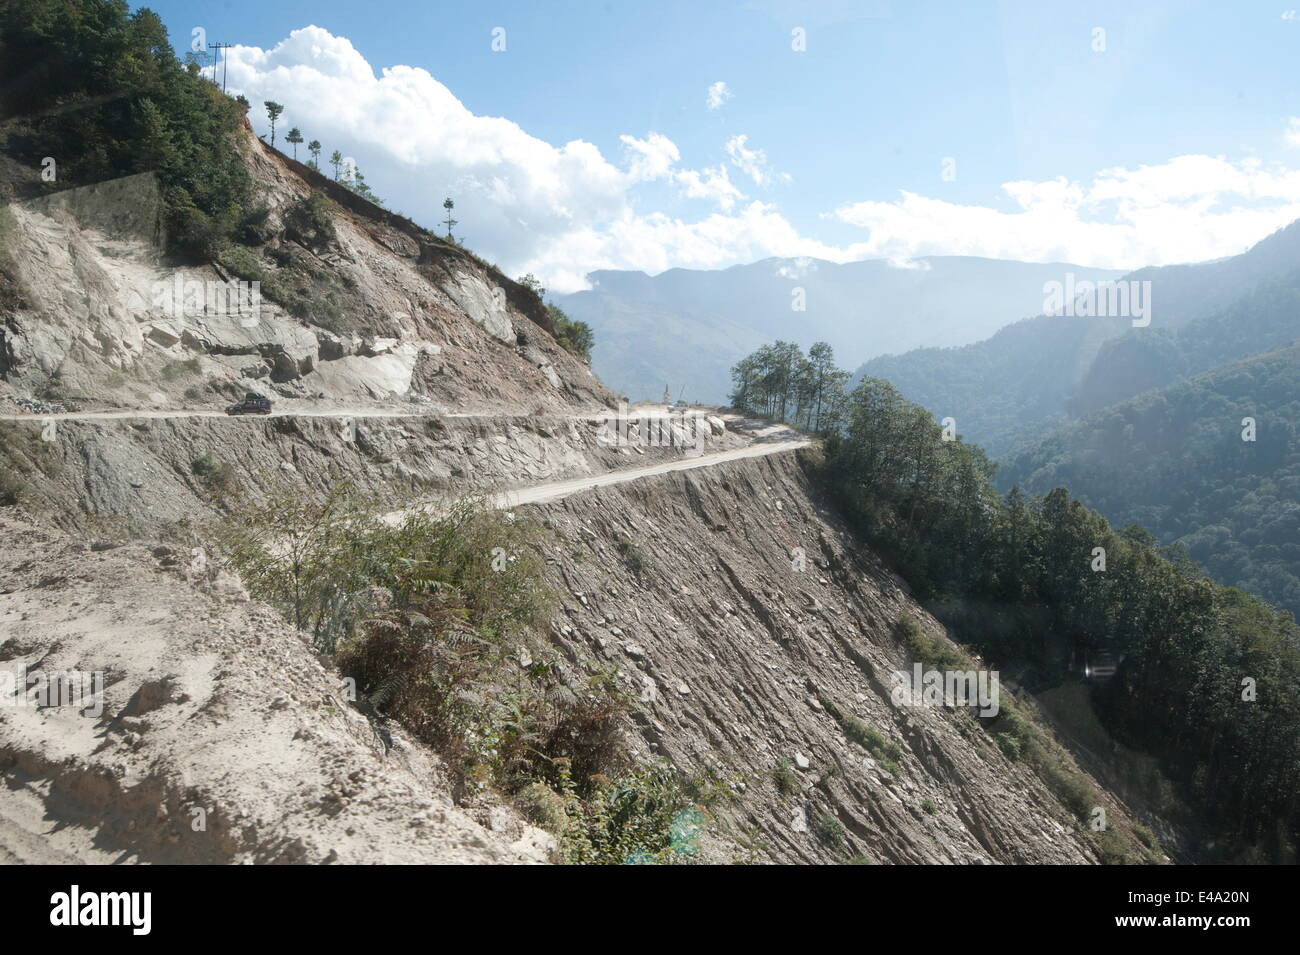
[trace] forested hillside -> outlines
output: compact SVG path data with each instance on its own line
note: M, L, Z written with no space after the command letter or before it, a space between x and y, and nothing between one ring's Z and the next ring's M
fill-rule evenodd
M1217 584L1178 552L1165 552L1141 526L1118 530L1061 486L1043 495L998 494L992 483L993 468L982 450L939 428L928 411L904 399L890 383L868 377L820 425L826 438L824 459L812 466L868 545L891 561L926 607L991 664L1037 693L1078 678L1070 663L1084 653L1105 649L1121 660L1115 679L1093 696L1099 715L1114 740L1156 756L1195 811L1206 838L1206 859L1292 860L1300 828L1300 632L1291 616L1238 589ZM1203 449L1207 462L1237 469L1243 479L1220 493L1228 501L1249 494L1268 472L1284 473L1294 433L1282 423L1295 417L1293 378L1296 355L1287 353L1253 375L1248 364L1225 374L1224 394L1207 392L1204 404L1150 409L1152 421L1133 423L1170 466L1179 466L1176 448ZM1013 710L985 726L1004 749L1033 762L1041 756L1019 733ZM1239 412L1249 404L1271 411L1255 411L1269 435L1242 451ZM1282 549L1281 539L1298 539L1280 499L1260 536ZM763 393L738 392L734 400L752 410L787 415L792 407ZM1109 477L1117 494L1125 493L1127 463L1117 461ZM1283 477L1276 493L1294 498L1296 485ZM940 665L965 666L964 660L939 661Z
M166 205L169 243L173 252L200 257L212 257L237 229L249 198L250 180L236 145L235 132L243 122L247 105L229 98L176 60L160 18L147 8L131 12L125 1L84 6L36 1L0 3L0 86L6 94L0 106L0 151L28 167L43 169L40 183L0 168L0 185L22 192L42 188L52 191L149 171L157 172Z
M1235 360L1291 344L1300 336L1300 270L1293 269L1284 275L1272 278L1219 312L1176 329L1136 329L1104 344L1066 407L1077 417L1130 397L1212 369Z
M930 348L876 358L861 366L854 378L877 377L891 382L904 396L928 409L935 417L955 417L961 432L996 458L1021 443L1034 439L1065 420L1064 405L1074 386L1107 339L1120 335L1129 325L1126 319L1039 316L1012 324L985 341L957 348Z
M1006 460L998 480L1003 488L1017 485L1034 494L1062 485L1119 526L1139 522L1164 543L1178 543L1220 582L1245 589L1300 615L1300 446L1296 443L1300 417L1300 346L1291 346L1227 365L1208 374L1130 399L1095 413ZM1205 339L1225 325L1207 326Z

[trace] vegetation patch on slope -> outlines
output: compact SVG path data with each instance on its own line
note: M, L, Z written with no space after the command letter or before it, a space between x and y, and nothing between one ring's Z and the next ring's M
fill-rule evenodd
M586 677L568 671L564 660L537 634L548 622L554 599L543 583L535 541L541 529L525 518L464 500L437 514L414 512L392 524L378 518L379 504L339 486L317 503L290 489L260 504L244 506L214 530L215 538L254 595L278 605L355 684L356 694L382 718L393 718L444 756L466 794L491 786L514 796L534 821L552 828L560 839L566 861L578 863L677 862L689 856L704 815L679 778L665 767L634 763L621 741L631 702L607 673Z

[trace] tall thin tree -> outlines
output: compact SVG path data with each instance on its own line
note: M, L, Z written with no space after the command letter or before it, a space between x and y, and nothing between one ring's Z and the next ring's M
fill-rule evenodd
M454 201L448 196L443 204L447 217L445 221L447 228L447 237L448 241L455 242L452 232L454 225L458 224L458 220L452 219L452 211L454 207Z
M271 145L274 146L276 133L276 123L284 109L283 105L273 101L265 101L264 103L270 123L271 129Z

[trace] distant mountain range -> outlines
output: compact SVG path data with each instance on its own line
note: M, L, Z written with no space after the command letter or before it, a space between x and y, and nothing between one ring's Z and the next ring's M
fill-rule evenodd
M592 368L609 387L634 399L660 398L666 386L673 396L714 403L725 402L729 389L729 369L737 360L764 344L781 338L807 347L820 340L831 343L841 366L852 367L874 356L928 346L954 346L978 341L1017 319L1042 312L1045 283L1073 274L1077 281L1117 278L1120 272L1063 264L1039 264L970 257L927 257L902 267L880 260L840 264L814 259L774 258L721 270L670 270L655 276L629 271L599 271L590 274L591 290L549 298L569 315L590 324L595 334Z
M1225 362L1288 344L1300 333L1297 303L1300 275L1300 223L1293 223L1237 256L1205 263L1142 269L1124 276L1125 281L1150 281L1151 323L1136 329L1129 318L1039 316L1009 325L987 340L956 348L930 348L872 359L859 368L854 378L869 376L887 379L906 396L940 417L955 417L959 431L996 458L1029 444L1076 416L1203 372Z

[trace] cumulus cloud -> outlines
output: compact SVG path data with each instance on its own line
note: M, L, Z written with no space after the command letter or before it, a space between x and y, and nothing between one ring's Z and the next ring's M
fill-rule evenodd
M789 175L775 173L770 169L764 150L747 148L748 135L739 134L726 141L725 148L732 164L753 180L756 185L763 186L769 185L776 180L789 181Z
M557 145L542 141L507 118L476 115L425 69L398 65L376 71L347 39L313 26L294 31L274 48L233 47L228 50L229 85L257 105L270 98L286 104L279 128L300 127L305 137L356 161L371 187L394 209L432 227L441 216L444 196L455 198L460 233L471 247L515 276L530 271L559 293L586 287L586 272L601 269L713 268L775 256L844 261L884 257L902 266L925 254L964 254L1123 268L1218 257L1239 252L1274 229L1300 217L1300 172L1249 161L1186 155L1155 166L1104 170L1085 182L1054 179L1005 183L996 205L962 205L907 192L892 201L856 201L826 215L866 231L864 239L834 246L803 235L774 205L748 198L731 176L763 188L791 178L772 170L765 154L742 134L725 141L725 162L705 168L683 168L679 147L663 133L624 134L612 159L583 139ZM647 196L666 193L707 205L685 218L647 208ZM267 128L259 105L252 108L256 128Z
M734 96L729 89L725 81L717 81L709 86L707 92L706 106L710 110L715 110L719 109L729 100Z
M307 139L320 139L326 157L336 148L358 164L373 189L393 208L429 225L439 220L443 197L454 197L461 231L469 245L515 275L531 270L558 292L586 287L585 273L602 267L659 270L676 266L707 268L796 251L806 243L780 213L761 203L738 208L746 198L722 165L701 169L680 168L681 154L671 138L659 133L620 136L622 155L612 162L593 144L579 139L557 146L534 137L508 118L474 115L449 89L424 69L399 65L375 71L349 40L312 25L295 31L270 50L244 46L230 47L227 61L230 92L243 94L255 105L272 98L286 105L279 127L299 126ZM695 221L636 212L636 190L653 182L667 183L684 198L712 203L716 210ZM761 152L746 150L743 159L757 170L765 163ZM256 128L266 128L259 104L252 110Z
M633 181L651 181L669 177L675 163L679 161L680 155L678 148L669 138L653 131L643 141L627 134L620 136L620 141L623 142L628 159L628 176Z
M1219 157L1193 155L1178 157L1161 164L1101 170L1088 182L1073 182L1062 177L1041 181L1013 181L1001 187L1015 209L1008 211L987 206L957 204L904 191L896 201L862 201L839 208L831 215L841 221L868 230L869 239L856 245L872 256L905 261L922 255L973 255L1041 262L1058 261L1098 267L1123 268L1204 260L1238 253L1272 231L1300 217L1300 171L1266 166L1254 158L1235 162Z
M674 180L681 188L681 193L689 198L705 199L715 202L724 211L730 211L738 200L745 198L744 194L730 181L729 173L724 165L698 170L681 170L675 173Z
M584 272L597 268L637 268L652 274L680 266L703 269L718 268L765 258L805 256L841 262L867 258L865 246L851 245L842 249L802 236L792 224L769 204L752 200L729 214L716 213L691 223L659 212L643 216L627 215L598 229L587 229L550 253L545 260L555 287L583 287Z

